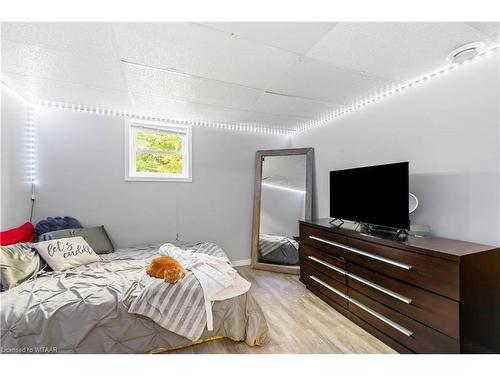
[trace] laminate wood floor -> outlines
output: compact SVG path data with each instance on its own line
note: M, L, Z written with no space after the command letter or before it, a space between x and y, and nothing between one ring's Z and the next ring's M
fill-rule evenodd
M251 269L248 265L237 269L243 277L252 283L252 292L259 303L266 317L269 327L269 341L267 345L260 347L253 347L226 339L216 340L169 352L177 354L183 353L192 354L202 353L259 354L326 353L396 353L395 351L353 323L309 291L305 287L299 280L298 276Z

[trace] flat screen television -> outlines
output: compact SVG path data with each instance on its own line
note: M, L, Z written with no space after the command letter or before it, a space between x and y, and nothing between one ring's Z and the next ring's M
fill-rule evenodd
M398 229L409 229L409 162L404 162L398 163L332 171L330 173L330 217L367 224Z

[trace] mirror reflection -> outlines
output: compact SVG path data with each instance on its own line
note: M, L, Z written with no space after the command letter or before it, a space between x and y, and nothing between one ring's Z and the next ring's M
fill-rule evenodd
M306 193L306 154L301 155L265 156L262 160L261 199L259 235L259 262L273 264L291 266L298 266L299 262L298 244L299 228L298 220L303 220L305 215Z

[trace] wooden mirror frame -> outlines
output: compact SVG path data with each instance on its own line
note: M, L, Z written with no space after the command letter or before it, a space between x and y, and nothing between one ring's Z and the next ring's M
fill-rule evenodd
M259 235L260 225L261 203L262 164L264 158L270 156L285 156L306 155L306 182L305 205L304 220L310 220L312 213L312 173L314 152L314 148L297 148L295 149L261 150L256 152L255 167L255 179L254 196L253 219L252 244L252 250L251 267L255 269L294 274L299 274L300 266L292 266L263 263L259 262Z

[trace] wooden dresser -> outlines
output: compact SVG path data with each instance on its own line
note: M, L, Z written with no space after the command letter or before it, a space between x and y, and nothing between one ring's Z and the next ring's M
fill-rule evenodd
M300 279L312 292L357 324L399 352L408 353L500 353L500 249L495 247L435 237L409 238L404 241L394 241L360 233L351 229L331 227L327 219L300 221Z

